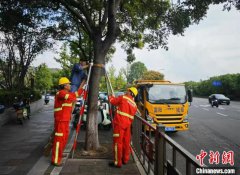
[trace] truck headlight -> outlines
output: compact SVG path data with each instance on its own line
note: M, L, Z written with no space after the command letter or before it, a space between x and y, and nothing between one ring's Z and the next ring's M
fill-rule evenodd
M189 116L190 115L186 115L184 119L183 118L183 122L188 122Z

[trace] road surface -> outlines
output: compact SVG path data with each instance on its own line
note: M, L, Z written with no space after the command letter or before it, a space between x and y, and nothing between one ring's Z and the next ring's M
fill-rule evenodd
M189 117L190 129L187 131L167 134L172 138L191 153L195 156L200 154L201 150L205 151L208 155L204 159L204 164L209 166L220 167L231 167L230 163L222 164L222 157L224 150L225 152L234 151L234 166L238 169L236 174L240 174L239 170L240 164L240 107L240 102L233 102L232 100L230 105L220 105L217 109L216 107L212 108L207 99L201 98L194 98L189 111L190 119ZM215 153L218 151L220 155L219 158L219 165L209 163L209 155L211 150Z

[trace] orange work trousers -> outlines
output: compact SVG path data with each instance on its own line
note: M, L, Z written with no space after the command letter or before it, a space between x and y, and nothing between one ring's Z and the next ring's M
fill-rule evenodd
M121 167L123 162L125 164L129 161L130 157L131 150L130 146L131 136L131 126L124 128L124 129L120 126L115 124L114 126L113 135L113 147L114 163L116 166Z
M52 157L51 162L55 164L60 164L62 160L62 158L63 152L68 141L69 131L69 121L55 121L54 127L54 131L55 131L53 143L52 150Z

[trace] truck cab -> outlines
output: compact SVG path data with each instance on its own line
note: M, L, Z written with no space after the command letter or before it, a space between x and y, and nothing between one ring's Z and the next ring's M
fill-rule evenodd
M171 81L157 80L139 80L135 82L135 86L138 90L138 95L136 98L136 103L138 108L142 115L152 126L156 127L157 124L163 124L165 127L165 131L175 131L188 130L189 126L188 117L189 119L188 110L190 105L189 102L192 102L192 96L191 91L186 91L185 84L173 83L169 82Z

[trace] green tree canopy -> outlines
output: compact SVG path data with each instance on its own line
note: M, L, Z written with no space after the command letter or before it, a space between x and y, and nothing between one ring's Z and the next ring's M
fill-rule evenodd
M126 91L126 89L127 83L126 78L124 74L125 71L124 68L121 68L117 77L116 78L116 84L115 89L118 91Z
M41 65L37 67L35 74L35 88L42 91L50 90L50 89L53 85L52 76L51 72L45 63L41 64Z
M118 74L116 76L116 70L112 64L107 71L110 81L115 92L116 91L125 91L126 89L127 84L125 75L124 74L124 68L121 68ZM107 91L107 86L106 81L107 81L105 77L106 76L103 76L100 82L100 91L108 92Z
M68 43L66 43L68 42L64 43L59 54L59 57L58 58L54 58L61 66L62 70L61 71L63 76L70 78L71 72L71 70L73 66L75 63L79 63L79 59L81 58L77 57L77 55L73 54L74 50L75 49L71 49L68 47Z
M130 67L130 71L128 77L128 79L129 77L128 82L132 83L136 80L141 79L143 75L147 70L147 69L144 63L143 63L139 61L140 62L134 62Z
M150 70L148 71L147 71L143 74L142 79L145 80L164 80L164 75L161 73L157 71Z
M25 86L25 82L24 80L27 73L30 65L37 55L48 49L52 47L52 42L53 41L49 40L50 35L49 28L44 25L46 21L48 15L46 11L42 8L36 4L31 1L29 2L21 1L21 3L17 1L10 1L2 0L0 3L0 55L1 61L0 70L3 74L5 87L9 89L16 88L22 90Z
M237 74L229 74L217 76L212 77L207 80L202 81L198 82L187 82L185 83L188 88L193 90L193 94L196 96L208 97L211 94L217 93L224 94L231 98L232 99L240 99L240 75L239 73ZM214 81L217 82L215 81L221 82L221 85L219 86L214 86Z

